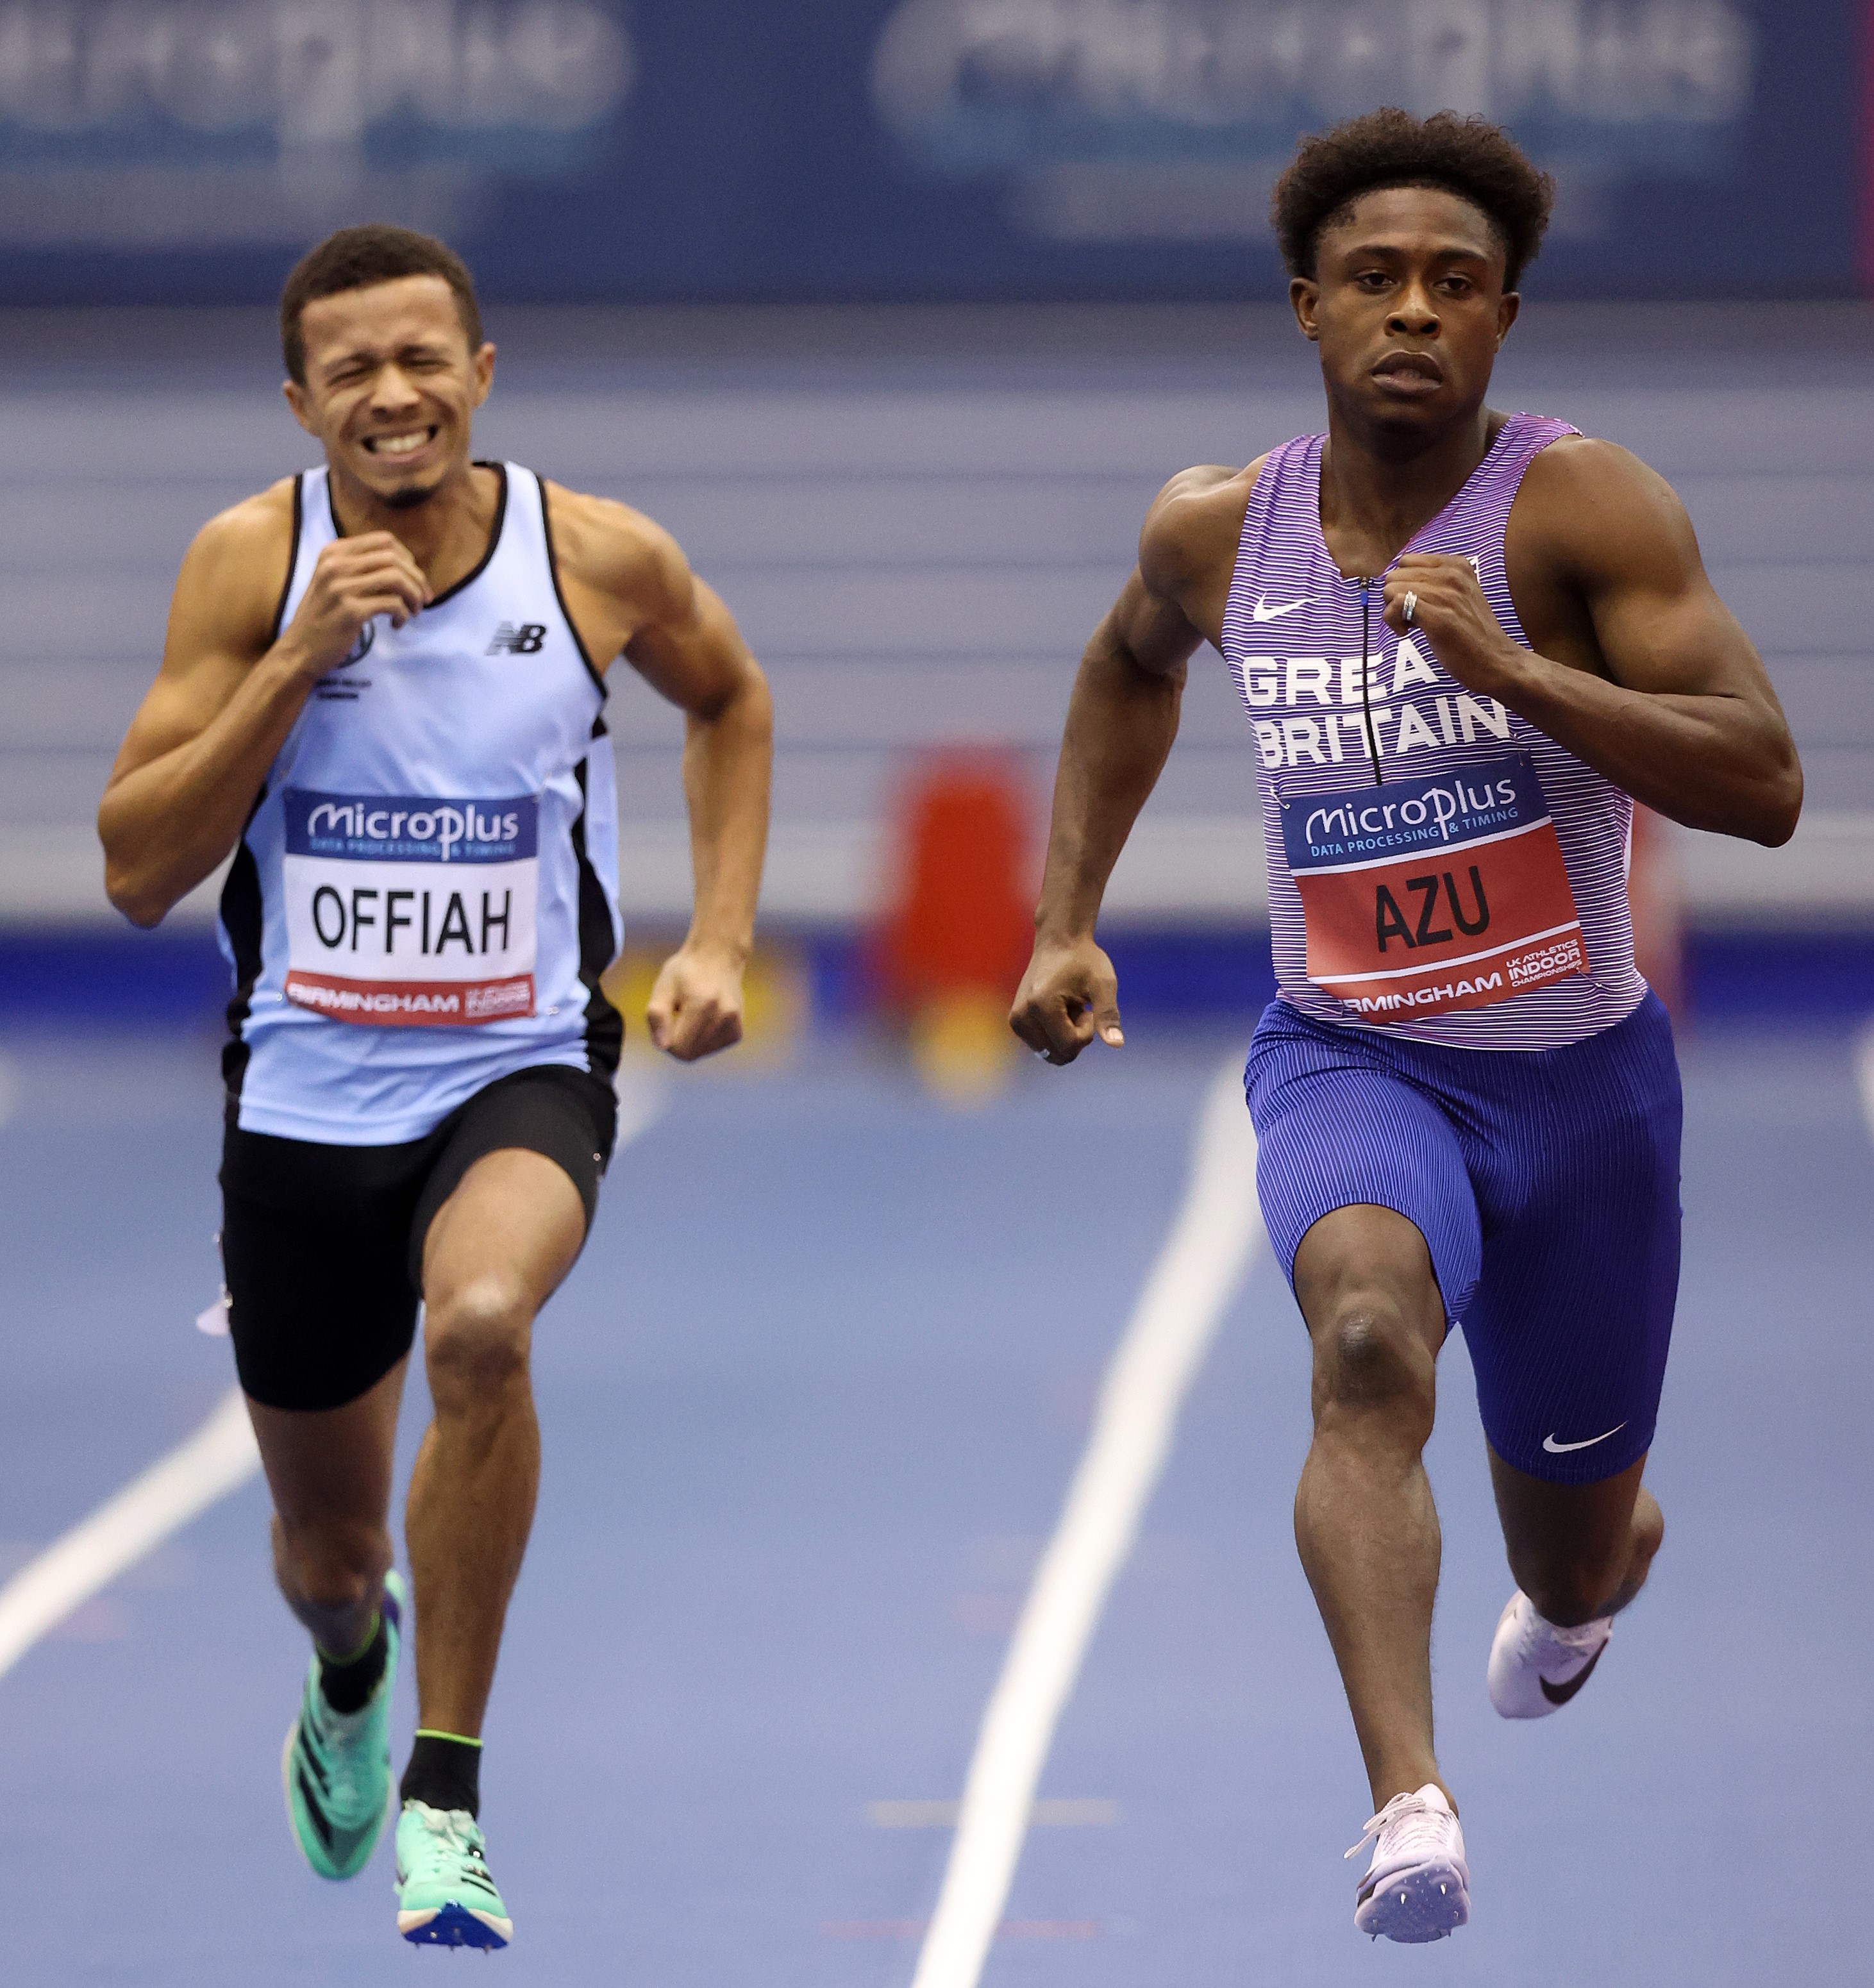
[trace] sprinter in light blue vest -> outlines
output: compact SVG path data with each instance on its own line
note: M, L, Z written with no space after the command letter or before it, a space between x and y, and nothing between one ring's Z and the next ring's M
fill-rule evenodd
M99 816L110 900L136 924L151 926L230 855L220 938L232 969L222 1241L232 1346L272 1490L277 1577L316 1649L282 1760L288 1815L306 1861L327 1878L351 1877L368 1861L391 1802L387 1716L405 1598L387 1526L394 1432L420 1303L435 1416L419 1453L406 1520L416 1599L419 1733L400 1788L398 1929L411 1942L496 1949L512 1936L478 1826L480 1738L506 1610L531 1525L540 1453L527 1366L532 1320L582 1248L613 1141L621 1021L598 984L619 949L613 763L602 716L607 668L621 654L688 715L685 769L699 886L690 934L658 979L648 1014L652 1040L687 1061L735 1043L765 843L772 739L767 685L726 610L658 526L624 506L562 490L516 465L472 460L470 425L493 377L468 272L441 242L396 228L344 229L297 265L282 298L287 401L326 462L211 520L183 563L161 671L120 753Z

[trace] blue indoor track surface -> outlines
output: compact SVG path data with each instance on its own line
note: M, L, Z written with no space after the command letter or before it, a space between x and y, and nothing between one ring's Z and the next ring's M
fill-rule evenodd
M586 1256L543 1317L536 1346L545 1480L489 1723L482 1821L516 1940L488 1965L514 1988L907 1988L951 1838L943 1826L881 1827L869 1805L956 1797L1024 1587L1084 1441L1098 1378L1182 1197L1198 1100L1236 1033L1136 1040L1062 1073L1025 1064L1003 1102L962 1115L925 1099L901 1066L861 1037L811 1043L788 1068L666 1073L664 1113L615 1162ZM1845 1033L1707 1032L1686 1049L1686 1280L1651 1482L1669 1527L1655 1578L1579 1701L1551 1721L1505 1726L1484 1699L1484 1655L1508 1587L1462 1341L1447 1347L1431 1466L1446 1540L1436 1650L1442 1763L1462 1804L1473 1875L1473 1925L1431 1948L1372 1947L1352 1929L1353 1842L1370 1807L1348 1716L1290 1537L1290 1504L1307 1434L1305 1337L1265 1246L1229 1314L1060 1727L1040 1793L1091 1805L1030 1834L985 1988L1340 1988L1340 1983L1861 1984L1870 1978L1864 1863L1874 1594L1866 1528L1874 1502L1874 1158ZM0 1977L12 1988L102 1982L163 1988L381 1983L464 1966L396 1941L388 1838L362 1878L336 1887L307 1873L288 1838L276 1767L306 1646L272 1588L258 1479L173 1539L0 1677ZM218 1106L212 1044L194 1037L14 1033L2 1040L5 1389L0 1389L0 1551L16 1567L197 1427L232 1381L228 1348L191 1324L214 1294ZM397 1714L400 1761L414 1718L406 1665ZM420 1423L420 1384L405 1415L404 1469Z

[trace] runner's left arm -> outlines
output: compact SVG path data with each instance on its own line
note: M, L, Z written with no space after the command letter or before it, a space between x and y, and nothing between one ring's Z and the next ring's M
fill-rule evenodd
M1793 834L1802 800L1802 771L1784 715L1758 654L1705 574L1690 522L1671 486L1623 449L1582 438L1555 445L1538 457L1513 514L1506 557L1512 579L1556 610L1556 658L1522 648L1496 621L1468 560L1435 555L1405 555L1386 576L1386 622L1404 634L1406 595L1416 594L1414 620L1448 671L1473 690L1495 698L1646 805L1687 826L1779 846Z
M673 541L658 532L649 547L648 615L625 643L624 654L641 674L686 715L683 776L690 826L695 893L692 919L684 942L660 971L646 1016L653 1042L680 1060L692 1060L736 1043L742 1036L742 977L750 953L767 836L772 756L773 708L766 680L721 597L692 573Z

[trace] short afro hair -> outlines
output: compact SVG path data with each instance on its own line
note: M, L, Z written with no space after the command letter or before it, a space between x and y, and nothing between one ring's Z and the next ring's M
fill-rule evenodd
M461 258L440 240L425 234L391 224L373 223L340 229L308 252L290 272L282 291L279 310L282 355L289 377L302 387L306 384L306 352L300 323L305 306L320 299L414 276L434 274L444 279L454 294L457 312L472 353L483 344L482 326L471 274Z
M1514 290L1527 265L1538 254L1556 192L1552 177L1537 169L1504 130L1483 120L1443 111L1422 120L1395 106L1362 114L1305 139L1274 189L1270 215L1280 249L1290 275L1313 279L1320 237L1362 195L1373 190L1408 186L1441 189L1469 202L1487 218L1505 250L1504 289Z

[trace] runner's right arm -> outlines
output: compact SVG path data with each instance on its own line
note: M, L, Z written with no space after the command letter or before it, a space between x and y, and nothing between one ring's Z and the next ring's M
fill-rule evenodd
M97 816L109 900L135 925L152 927L227 857L238 840L268 771L315 683L348 654L367 621L384 613L399 626L429 600L429 588L411 553L392 534L377 532L337 540L322 551L301 606L277 641L271 635L292 545L292 485L282 483L210 521L185 555L171 604L161 669L134 718L113 769Z
M1142 531L1139 563L1085 650L1072 693L1059 758L1033 952L1011 1012L1010 1026L1024 1043L1056 1065L1070 1063L1097 1034L1111 1046L1123 1043L1115 972L1094 933L1104 891L1138 813L1155 786L1175 740L1189 658L1204 638L1221 553L1222 593L1226 597L1235 548L1230 486L1240 473L1223 468L1187 471L1162 490ZM1234 502L1234 533L1241 531L1243 503Z

